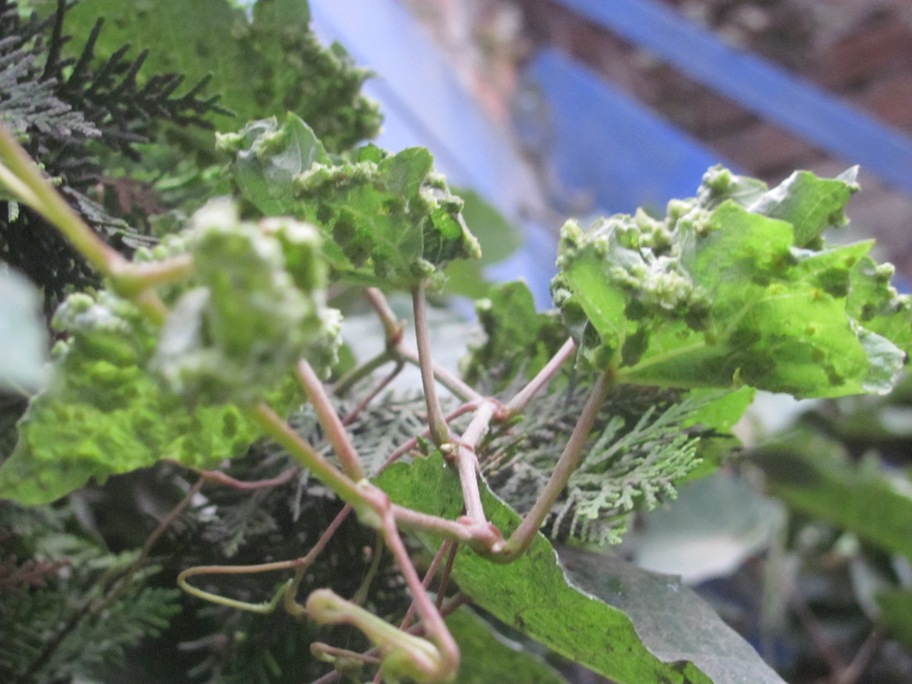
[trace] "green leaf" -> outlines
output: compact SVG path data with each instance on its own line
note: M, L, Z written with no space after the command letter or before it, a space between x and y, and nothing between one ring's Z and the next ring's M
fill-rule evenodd
M891 589L879 592L876 596L877 604L880 610L880 622L889 629L891 635L906 646L912 648L912 590L906 589Z
M623 612L575 588L566 578L552 546L542 535L538 535L525 555L509 565L494 564L462 546L456 558L453 575L461 590L475 603L503 622L567 657L621 684L652 682L707 684L712 681L682 654L674 654L666 661L643 643L630 617ZM428 513L454 518L462 512L462 500L456 472L446 467L439 454L407 465L395 464L376 480L396 503ZM507 536L519 524L519 517L484 486L481 496L489 519Z
M103 291L94 298L87 295L72 295L57 314L58 327L74 336L71 342L57 346L52 382L45 391L33 399L19 425L19 442L11 455L0 467L0 496L29 506L51 502L86 484L91 477L103 480L110 475L147 467L166 457L194 466L213 468L224 458L241 455L260 433L235 407L196 407L191 410L176 396L163 392L156 378L143 367L155 352L156 336L132 305Z
M492 626L464 606L447 617L446 622L460 649L461 659L458 680L460 684L490 684L494 682L521 682L525 684L560 684L566 681L539 657L522 650L519 645L511 642L496 632Z
M856 534L861 538L887 551L899 553L912 558L912 489L907 478L897 473L889 473L875 457L864 458L860 463L853 463L839 441L801 429L777 443L766 445L750 452L750 457L765 473L770 491L791 506Z
M252 404L283 380L301 357L308 358L319 374L327 375L334 360L340 321L336 312L324 309L321 302L326 270L321 258L319 236L313 227L288 219L270 219L258 225L239 221L235 207L228 201L213 201L194 215L187 241L196 269L196 286L179 296L161 334L151 366L169 389L189 402Z
M488 296L476 302L476 312L485 337L481 343L470 345L469 353L461 363L464 378L473 386L483 382L492 384L494 391L501 391L515 379L520 372L529 380L541 369L567 339L567 332L555 311L538 313L532 295L524 282L514 281L493 286L489 289Z
M683 585L678 577L649 573L613 556L588 552L564 546L560 550L561 561L571 582L584 591L629 615L643 643L660 659L688 659L715 683L746 682L753 684L785 684L783 680L764 662L753 648L718 616L698 595Z
M225 201L208 204L194 216L192 228L181 236L168 239L151 253L141 249L136 258L147 263L186 250L192 254L197 273L191 282L162 289L171 312L162 330L147 322L135 305L106 291L70 296L55 315L54 327L70 339L58 345L50 387L32 400L19 426L19 441L11 457L0 467L0 496L26 504L47 503L77 489L89 480L146 467L166 457L194 467L214 468L224 459L243 454L261 432L245 415L244 407L264 399L282 413L301 401L291 371L299 358L308 358L318 372L326 374L334 360L340 322L336 311L323 307L324 270L318 236L312 227L287 219L269 219L257 225L239 221L235 208Z
M821 236L826 229L845 226L848 222L843 210L851 195L859 190L857 180L858 166L849 169L836 179L822 179L807 171L797 171L775 188L746 205L750 212L785 221L793 225L795 236L795 245L799 247L815 246L819 249Z
M36 390L43 386L47 379L46 364L47 335L45 325L40 316L41 297L36 287L27 279L12 270L0 270L0 350L0 390L10 390L16 392L27 392Z
M842 208L855 186L850 176L825 182L808 174L797 174L777 188L760 195L756 186L735 183L719 169L709 172L696 199L669 203L669 216L661 222L640 212L635 216L618 215L599 221L586 233L571 221L561 230L560 272L551 287L571 329L582 344L580 361L587 365L616 368L617 382L674 387L737 387L743 384L802 397L889 392L902 368L912 333L912 305L888 286L889 270L875 267L868 257L871 242L833 247L820 244L819 232L843 221ZM737 201L727 195L741 193Z
M442 280L441 269L454 259L479 258L481 254L478 242L465 225L461 215L462 201L450 193L443 177L432 171L433 159L425 148L410 148L391 156L372 145L358 150L351 160L329 158L316 136L303 121L290 113L282 126L274 119L249 123L240 133L221 137L221 147L236 154L231 168L242 195L264 215L287 214L319 226L324 236L324 252L335 273L360 284L410 289L431 277Z

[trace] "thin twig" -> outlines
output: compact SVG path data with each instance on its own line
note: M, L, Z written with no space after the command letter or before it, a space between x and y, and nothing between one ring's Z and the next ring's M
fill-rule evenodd
M595 384L566 445L547 483L539 495L535 503L507 542L499 561L512 561L526 551L572 474L578 466L583 454L583 449L597 417L599 410L614 379L613 373L609 370L602 373Z
M39 168L5 126L0 123L0 182L11 191L22 201L43 216L87 261L94 269L110 280L112 289L120 295L131 299L149 320L159 325L163 324L169 310L144 280L144 273L149 267L137 268L118 252L103 241L83 220L46 178Z
M281 486L288 483L301 471L296 465L285 469L278 475L272 478L254 481L241 481L220 471L191 469L198 473L205 482L226 486L241 491L248 491Z
M822 657L831 673L840 673L846 668L846 664L840 652L833 646L816 617L795 588L789 594L789 604L810 637L815 647Z
M442 575L440 585L437 591L437 604L438 608L442 608L443 600L445 595L455 562L459 547L457 543L453 543L450 547L447 562Z
M875 628L864 641L850 664L841 671L834 679L834 684L855 684L861 677L873 658L884 639L884 632L879 628Z
M378 288L372 287L364 289L364 294L377 314L385 331L387 347L392 349L398 346L402 338L404 330L404 322L397 319L388 302L382 292Z
M505 405L509 415L515 415L523 412L529 403L551 380L559 369L572 355L576 349L574 341L570 337L558 351L529 383Z
M439 401L436 389L436 381L434 375L424 286L418 286L413 291L413 303L416 339L419 365L428 415L428 425L432 441L440 448L449 441L449 429Z
M419 441L419 437L413 437L396 449L379 468L376 475L380 474L387 468L408 452L416 448ZM472 402L461 405L445 417L448 423L465 414L477 409L477 405ZM429 437L429 430L426 430L421 433L420 437L426 438Z
M455 674L458 670L460 656L459 649L436 606L427 595L422 582L412 562L408 552L401 538L393 515L389 512L383 519L382 534L409 589L425 628L427 636L438 649L441 657L437 674L444 678L448 675Z
M295 375L303 388L316 413L317 418L341 465L343 470L348 477L357 482L365 479L365 472L362 463L341 419L336 412L320 380L308 362L302 359L296 366Z
M441 616L445 618L464 605L468 604L468 597L463 594L459 593L450 598L440 610ZM333 684L339 681L342 675L337 671L332 671L312 682L311 684ZM419 623L405 630L408 634L419 635L425 634L423 625ZM363 654L369 656L380 653L379 647L374 647Z
M432 368L433 374L436 380L458 398L463 401L481 401L484 397L477 391L447 369L439 364L433 363ZM399 347L399 355L406 361L420 368L420 355L409 349L404 344Z
M344 374L333 386L333 394L340 396L345 395L354 385L370 375L376 370L386 364L393 361L397 361L397 354L389 349L384 349L383 351Z
M342 419L343 425L347 426L351 424L382 391L397 377L404 367L404 363L400 361L396 365L392 371L387 375L369 392L360 400L357 406Z
M435 554L426 572L422 583L425 589L428 589L444 558L447 557L449 550L455 543L448 539L443 542L438 550ZM416 606L414 600L410 605L400 625L400 629L405 630L410 626L416 610ZM438 601L437 606L439 610L440 605Z
M296 432L266 404L260 404L247 412L255 420L271 438L281 445L292 456L308 469L322 482L333 489L345 503L353 505L360 513L366 506L371 507L372 503L351 479L324 458L302 437Z
M482 403L459 441L456 454L457 465L467 517L477 522L487 522L482 504L478 482L478 461L475 449L478 443L487 432L497 407L493 402L487 401Z
M44 176L39 168L8 130L4 124L0 124L0 162L19 183L11 183L8 174L3 175L7 188L15 192L24 188L28 191L18 197L54 226L97 271L106 277L113 278L126 268L128 262L123 256L104 242L78 215Z

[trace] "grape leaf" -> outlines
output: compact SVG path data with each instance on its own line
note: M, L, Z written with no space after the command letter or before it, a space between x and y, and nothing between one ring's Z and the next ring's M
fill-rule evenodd
M196 268L196 284L177 299L150 364L169 389L189 402L252 404L278 384L300 358L307 358L320 374L327 374L335 358L340 323L337 313L321 306L326 270L321 258L319 236L312 226L285 219L269 219L257 225L239 221L234 205L226 201L213 202L196 213L186 240Z
M162 391L156 378L143 368L154 352L157 337L132 305L103 291L94 298L87 295L72 295L62 306L57 318L57 328L74 336L70 342L57 345L53 379L47 389L32 400L19 425L19 440L11 456L0 466L0 497L31 505L49 503L84 485L92 476L103 481L107 476L149 466L163 458L173 458L192 466L215 467L222 459L243 454L260 433L235 407L198 406L190 411L178 397Z
M697 666L716 683L749 682L753 684L785 684L783 680L764 662L753 648L718 616L698 595L683 585L678 577L647 572L614 556L587 552L573 547L562 547L559 552L561 562L571 583L629 615L645 645L658 657L664 660L687 659Z
M495 631L493 627L464 606L446 618L447 626L459 645L461 658L458 681L462 684L489 684L493 682L521 682L525 684L560 684L566 681L561 676L539 657L523 650L518 645L509 642Z
M649 682L708 684L711 680L692 663L677 655L666 662L644 645L633 622L624 612L577 589L568 581L551 545L542 535L538 535L527 553L509 565L496 564L463 547L457 555L452 575L461 589L474 602L503 622L567 657L621 684L639 684ZM447 468L439 455L418 459L410 465L396 463L375 480L395 502L424 512L453 518L461 514L463 503L456 473ZM488 518L507 535L519 524L518 516L483 485L482 498Z
M425 148L411 148L392 155L370 145L356 151L349 160L330 157L311 129L299 118L290 113L282 126L274 119L249 123L241 132L220 137L220 147L235 154L231 169L242 196L265 215L286 214L319 225L325 237L325 255L336 274L361 284L410 289L431 277L442 281L441 269L454 259L481 258L479 243L466 226L461 215L462 201L450 192L443 177L432 170L433 159Z
M213 203L197 213L187 234L169 239L152 254L141 250L136 258L145 261L184 250L193 255L197 275L191 282L164 290L171 312L162 330L147 321L135 305L107 291L70 296L56 313L54 327L69 338L57 346L50 386L32 400L19 426L19 441L11 456L0 467L0 496L30 505L50 502L84 485L88 480L145 467L167 457L195 467L214 468L225 458L241 455L261 433L242 408L264 398L279 411L287 411L301 399L290 373L294 363L304 355L324 374L335 356L339 319L322 305L323 270L317 233L310 227L290 220L269 219L257 226L239 221L235 209L228 203Z
M851 173L827 182L801 172L769 192L717 169L708 173L696 199L670 202L668 217L660 222L641 212L602 219L585 232L572 220L562 228L558 275L551 287L573 333L581 342L581 364L615 369L617 382L674 387L737 387L743 385L805 397L888 392L897 379L912 343L912 302L889 287L889 268L877 267L868 256L872 242L830 247L823 244L819 232L844 221L843 206L855 187Z

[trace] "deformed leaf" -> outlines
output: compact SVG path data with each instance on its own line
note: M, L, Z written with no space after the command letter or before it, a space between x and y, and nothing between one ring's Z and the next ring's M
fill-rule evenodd
M147 467L166 457L195 467L214 468L225 458L242 455L261 432L243 409L263 399L279 411L289 410L301 397L290 372L300 357L307 357L318 372L326 374L334 359L340 323L337 312L323 306L324 269L316 229L292 220L269 219L257 224L241 222L230 202L214 202L195 214L191 229L150 251L139 251L137 258L146 262L187 250L193 257L196 274L191 281L161 290L171 311L162 329L147 320L135 305L107 291L73 295L58 309L53 326L68 338L57 346L50 386L32 400L19 426L19 443L0 469L0 496L26 504L48 503L84 485L88 480Z
M163 391L156 378L143 367L154 352L156 337L132 305L103 291L95 299L86 295L71 295L58 314L58 325L76 336L57 347L52 380L48 388L32 400L19 425L19 440L13 453L0 467L0 498L11 499L25 505L47 504L83 486L92 477L103 480L110 475L147 467L164 458L176 459L193 466L212 468L224 458L241 455L261 433L235 406L198 406L189 410L179 397Z
M575 588L566 578L551 544L539 534L527 553L510 565L495 564L462 547L457 556L452 574L460 588L471 600L503 622L567 657L621 684L641 684L645 682L666 682L670 684L709 684L712 680L682 654L666 660L651 650L636 633L636 626L623 611ZM457 473L447 468L439 454L407 465L397 464L386 470L376 481L395 502L428 513L450 517L458 516L463 508ZM519 517L484 486L482 496L488 518L507 535L519 524Z
M852 167L835 179L823 179L808 171L796 171L778 186L762 195L751 202L744 204L750 212L785 221L793 225L795 235L795 245L799 247L820 246L820 239L825 229L843 227L849 222L842 209L859 187L856 181L859 167Z
M570 221L561 232L560 272L551 287L571 329L581 342L581 360L591 366L614 369L618 382L675 387L737 387L743 384L802 397L888 392L903 367L912 337L912 304L888 285L890 269L876 266L868 255L871 242L842 246L824 246L818 234L829 226L844 223L843 206L855 187L851 175L827 181L800 172L770 192L734 181L727 171L716 169L708 173L696 199L670 202L668 216L660 221L640 212L635 216L617 215L600 221L587 231Z
M196 268L195 287L180 295L162 332L150 367L171 391L190 402L251 404L280 382L300 358L307 357L320 375L326 375L335 357L340 322L335 311L324 309L322 302L326 268L319 254L320 238L314 227L288 219L272 219L256 224L240 221L233 203L215 200L196 213L186 240Z
M450 192L444 178L433 171L433 159L425 148L411 148L392 155L370 145L356 151L350 159L330 158L308 126L291 113L281 125L274 119L250 123L240 133L221 137L221 146L235 154L231 169L243 197L265 215L287 214L319 226L324 236L324 252L336 275L363 284L409 289L430 278L442 279L441 270L453 259L473 259L481 257L479 243L466 226L461 215L462 201Z

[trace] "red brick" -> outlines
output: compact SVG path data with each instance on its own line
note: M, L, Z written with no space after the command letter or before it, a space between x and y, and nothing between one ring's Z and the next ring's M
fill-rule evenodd
M862 94L859 99L861 106L870 111L883 121L905 131L912 132L912 72L898 75L879 80Z
M818 57L818 66L810 70L808 75L822 85L840 90L864 84L874 75L894 72L912 64L912 29L894 18L879 21L847 36L832 45Z
M783 172L787 172L817 156L817 149L809 143L769 123L760 121L735 133L708 139L708 144L722 155L727 160L761 177L775 176Z

